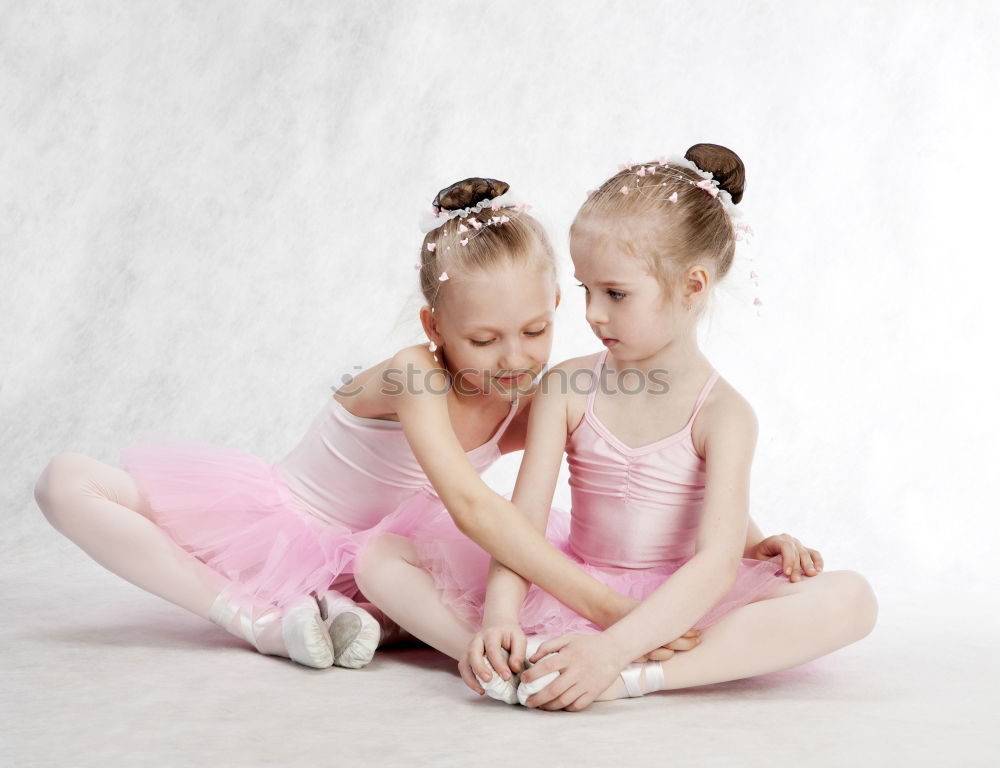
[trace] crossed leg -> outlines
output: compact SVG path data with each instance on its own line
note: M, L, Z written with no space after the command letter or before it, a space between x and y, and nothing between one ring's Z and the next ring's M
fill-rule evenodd
M733 611L711 626L702 631L700 644L691 650L676 654L666 661L659 662L663 682L658 689L673 690L745 678L790 668L817 658L861 639L874 628L878 610L876 598L867 580L856 571L824 571L800 582L778 581L757 600ZM623 682L619 680L597 699L603 700L626 696Z
M50 523L105 568L143 589L207 619L217 595L229 584L229 580L183 549L153 522L148 503L141 495L133 478L125 471L77 453L60 453L51 460L37 481L34 491L36 502Z
M416 638L456 660L462 659L476 631L460 619L442 600L431 575L422 565L411 540L397 535L388 534L374 539L365 549L360 558L354 578L364 595L391 619Z
M314 600L305 598L281 614L270 605L236 605L226 597L232 581L182 548L154 523L148 501L141 495L134 479L125 471L80 454L66 452L53 457L40 476L34 490L36 502L50 523L105 568L135 585L201 617L215 622L236 636L244 638L262 653L290 657L306 666L327 667L333 663L330 639Z
M778 581L756 601L735 610L702 632L699 646L676 654L660 664L666 690L698 686L744 678L790 668L827 654L862 638L872 630L877 616L877 602L869 583L861 574L849 570L824 572L800 582ZM430 573L423 568L411 541L390 534L373 541L362 556L356 577L363 592L395 621L423 641L455 659L462 658L475 631L456 616L442 600ZM620 678L598 700L615 699L627 694Z

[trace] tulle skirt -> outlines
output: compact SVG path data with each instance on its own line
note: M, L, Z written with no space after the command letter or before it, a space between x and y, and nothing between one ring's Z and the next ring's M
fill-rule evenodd
M355 560L369 539L387 532L408 536L424 519L442 513L442 503L429 489L416 492L369 530L354 532L343 524L318 519L296 498L274 466L253 455L219 445L144 432L140 440L121 448L121 462L149 503L154 521L182 548L234 582L231 593L235 599L262 600L283 606L309 593L321 594L332 587L353 598L359 594L353 580Z
M466 622L477 629L481 624L490 556L460 532L447 514L431 514L410 534L424 567L428 569L445 601ZM550 513L545 537L582 569L617 592L643 600L688 560L674 560L649 569L620 568L595 565L584 561L569 546L570 514L554 507ZM559 636L565 634L584 634L601 632L601 628L573 611L548 593L531 585L520 613L520 625L527 635ZM712 625L733 610L755 600L777 581L784 580L780 556L767 560L742 559L736 583L693 627L699 630Z

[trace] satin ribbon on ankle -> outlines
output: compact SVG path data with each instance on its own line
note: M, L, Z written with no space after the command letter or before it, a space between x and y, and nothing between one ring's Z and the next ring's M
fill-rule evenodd
M234 617L239 619L238 627L244 639L257 649L257 635L267 624L280 619L280 613L276 610L266 613L255 621L251 617L248 611L243 611L229 599L229 591L227 587L218 595L211 608L209 617L213 622L229 631Z
M625 668L620 674L623 683L628 697L639 697L651 692L663 690L665 680L661 664L657 660L644 663L634 663ZM643 685L642 674L645 670L645 680Z

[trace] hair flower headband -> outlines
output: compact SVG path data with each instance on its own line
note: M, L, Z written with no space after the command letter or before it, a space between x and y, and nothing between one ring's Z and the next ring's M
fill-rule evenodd
M732 201L732 196L727 190L721 189L719 183L710 172L704 171L693 162L680 155L670 155L657 158L658 165L646 165L631 163L618 164L619 171L631 171L635 167L634 176L641 178L658 175L663 178L675 178L698 187L703 190L713 198L718 200L731 219L741 218L743 214ZM684 176L670 172L669 165L681 166L694 172L703 179L699 182L694 182ZM619 189L620 194L626 196L630 194L631 185L627 183ZM675 191L667 199L671 202L677 202L677 195ZM587 197L591 196L595 190L587 190ZM636 188L638 189L638 180L636 179Z
M515 198L506 182L491 178L471 177L455 183L439 191L434 199L430 211L421 216L420 229L426 234L443 227L441 234L449 236L448 228L443 226L452 219L460 219L457 225L458 244L463 248L469 245L470 240L482 233L484 227L507 224L513 220L502 211L512 208L522 212L528 212L532 206ZM435 305L441 286L451 278L447 271L441 271L437 278L437 284L429 300L431 313L435 311ZM424 261L413 266L419 270L428 265L437 265L442 263L433 257L427 257ZM432 254L437 250L437 242L428 242L425 249ZM477 215L488 209L496 214L480 219ZM443 251L450 251L451 245L444 244Z
M518 200L508 189L498 196L482 200L475 205L459 209L451 210L434 207L428 212L421 215L419 223L421 231L425 234L439 227L448 221L456 218L467 219L471 215L487 209L494 211L499 211L504 208L515 208L522 211L530 210L531 206ZM468 219L467 225L477 230L483 226L476 218ZM491 223L505 223L510 220L507 216L495 216L491 218ZM460 232L462 227L469 228L464 224L460 224Z

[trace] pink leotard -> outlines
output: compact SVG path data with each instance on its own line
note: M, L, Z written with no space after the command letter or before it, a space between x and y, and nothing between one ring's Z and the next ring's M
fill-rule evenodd
M595 386L588 396L585 415L568 439L567 450L572 498L572 522L569 539L571 551L593 565L630 568L648 568L693 555L704 495L704 461L695 451L691 437L692 426L719 374L713 371L699 394L688 422L680 431L644 446L632 448L624 444L603 425L594 413ZM605 350L594 367L599 377L607 355Z

